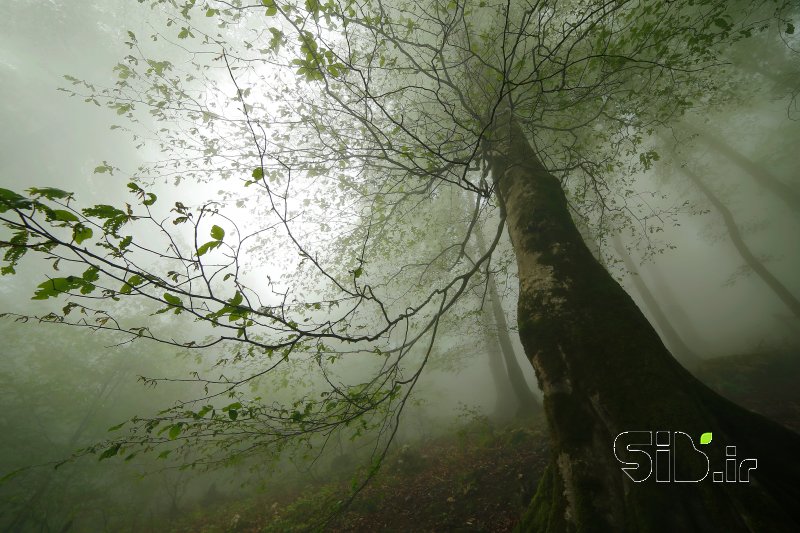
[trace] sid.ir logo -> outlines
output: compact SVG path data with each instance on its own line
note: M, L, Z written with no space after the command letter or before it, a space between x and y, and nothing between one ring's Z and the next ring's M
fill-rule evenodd
M614 455L622 465L623 472L635 482L647 481L655 471L655 482L700 482L707 478L711 469L708 455L696 447L691 435L680 431L624 431L615 438L613 446ZM758 461L754 458L748 458L738 461L736 455L736 446L726 446L725 466L723 470L713 472L712 477L713 482L749 482L750 471L757 469ZM713 433L707 432L700 436L700 446L710 445ZM694 465L688 472L686 467L679 470L676 467L679 462ZM652 441L655 432L655 443ZM692 456L693 461L687 461Z

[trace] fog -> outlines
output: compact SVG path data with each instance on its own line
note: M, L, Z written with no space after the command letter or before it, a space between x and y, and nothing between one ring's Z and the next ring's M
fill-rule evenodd
M323 479L363 479L390 431L380 422L365 424L365 436L351 439L352 426L328 439L314 435L294 448L276 450L256 445L237 455L233 437L218 449L210 437L195 449L177 447L160 459L156 453L99 460L109 428L135 417L157 417L161 411L212 393L214 409L260 397L286 406L326 390L326 381L353 387L368 381L382 368L383 360L337 357L323 377L309 352L228 396L224 384L208 384L222 374L228 380L262 371L266 358L243 357L236 346L224 343L203 352L115 333L19 317L61 310L66 300L31 301L38 285L53 273L51 262L26 257L15 274L0 277L0 312L9 313L0 323L0 478L0 527L10 531L164 531L200 508L243 501L265 491L302 491L305 484ZM786 44L766 35L730 53L731 70L750 75L749 89L723 110L690 113L644 142L660 154L649 170L635 173L637 200L664 214L621 231L617 248L611 234L586 236L600 258L636 302L676 356L686 366L729 356L764 353L799 354L800 317L742 254L742 243L763 270L797 301L800 294L800 209L791 199L800 197L800 169L797 164L800 124L795 100L800 69L797 39ZM119 76L113 69L130 50L124 43L129 28L144 42L160 21L146 5L129 1L4 0L0 24L0 187L20 192L30 187L54 187L75 193L80 206L134 202L126 184L157 161L170 157L151 143L139 149L129 133L109 126L127 123L124 115L58 89L74 87L64 74L103 87L113 87ZM391 453L442 435L453 435L478 419L499 426L511 420L508 376L491 367L500 355L497 320L480 282L442 320L434 348L421 341L401 364L400 375L410 381L423 360L429 359L401 414ZM279 305L291 286L308 302L327 299L319 278L288 279L308 266L284 236L242 249L242 279L263 292L260 307ZM147 183L167 208L179 200L194 208L218 199L227 217L241 221L240 227L218 222L228 236L253 231L264 221L257 205L236 203L252 193L236 179L186 177L178 185L168 174ZM518 338L516 322L517 277L511 244L503 232L491 264L517 362L528 387L540 398L535 375ZM155 307L122 301L109 304L128 326L145 325L180 344L214 334L204 322L170 312L154 316ZM431 227L466 227L468 216L457 212L459 199L441 192L440 224L411 216L397 224L420 234L419 248L407 250L408 260L432 256ZM442 284L447 271L394 273L389 255L363 265L364 278L377 287ZM321 180L295 194L298 234L313 242L316 224L329 222L302 204L327 195ZM186 59L185 50L166 39L147 43L150 54L179 64ZM342 312L329 305L303 311L312 325ZM498 211L486 210L481 230L490 241L500 220ZM729 212L727 218L690 177L693 172ZM334 245L350 230L345 215L328 238ZM403 342L399 327L386 338L386 353ZM141 111L139 128L155 131L162 126ZM232 87L223 70L207 74L226 91ZM144 239L160 250L167 247L153 228ZM764 186L764 174L791 193L780 194ZM361 262L336 266L360 279ZM346 342L325 342L331 352L352 350ZM178 242L191 243L192 235L177 227ZM373 309L353 317L368 324ZM228 524L240 513L222 509ZM681 358L683 345L699 360ZM191 382L195 371L210 382ZM95 170L109 163L115 172ZM731 237L730 219L739 235Z

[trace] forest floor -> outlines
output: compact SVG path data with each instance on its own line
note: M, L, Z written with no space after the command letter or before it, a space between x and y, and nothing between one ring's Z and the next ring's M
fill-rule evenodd
M545 423L540 417L496 428L486 421L476 420L453 435L405 446L388 456L378 474L345 510L323 529L333 532L506 532L512 530L533 494L539 477L549 458ZM344 476L337 482L312 482L289 489L285 487L246 499L203 508L173 526L172 533L260 532L310 531L340 501L350 494L351 478ZM714 389L736 402L800 432L800 358L795 354L778 353L770 354L758 353L715 359L706 362L694 373Z

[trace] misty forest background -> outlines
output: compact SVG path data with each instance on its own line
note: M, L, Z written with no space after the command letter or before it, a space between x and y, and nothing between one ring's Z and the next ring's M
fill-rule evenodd
M394 483L410 487L422 469L442 468L453 490L436 494L441 509L429 515L431 528L457 519L468 529L505 530L451 509L479 492L516 491L516 510L524 509L535 485L532 472L511 472L520 483L509 489L469 475L482 456L546 446L536 377L517 337L517 270L507 235L500 234L488 277L481 278L439 324L434 349L408 355L405 378L424 367L398 417L396 435L382 420L399 415L395 407L332 432L262 445L249 433L241 449L235 435L183 441L182 426L161 425L160 442L132 457L102 457L110 428L138 416L154 421L169 408L204 395L208 381L261 372L265 359L222 346L202 351L32 318L63 307L65 300L31 301L38 285L52 273L51 262L23 258L13 275L0 277L0 312L11 313L0 322L0 473L0 530L9 531L259 530L301 528L349 496L374 474L370 487ZM730 47L716 71L724 88L673 120L670 133L655 131L631 152L620 156L618 210L652 215L613 218L597 232L579 224L591 249L629 293L682 364L726 394L746 402L798 429L799 400L779 388L797 374L800 341L800 174L796 153L800 144L800 40L784 21ZM204 155L189 145L171 152L159 148L191 123L167 133L142 102L139 111L87 97L121 80L127 55L141 53L189 70L194 36L183 35L180 8L128 1L2 0L0 6L0 187L21 191L30 187L53 187L76 193L80 205L136 203L127 184L133 180L158 196L158 205L184 204L189 212L211 200L246 233L266 222L264 206L246 201L252 193L234 173L226 179L153 163L185 158L202 170ZM309 225L300 233L321 250L338 254L344 277L381 280L380 269L392 273L394 253L414 263L469 223L473 206L454 193L440 192L428 218L404 218L390 228L394 235L371 263L358 263L358 245L346 241L348 218L326 220L335 229L329 242L317 242ZM326 389L314 357L299 357L225 395L191 407L196 414L206 403L234 422L258 402L288 406L287 416L302 417L303 399ZM310 288L298 274L307 266L289 244L254 242L242 267L248 276L275 300L282 287ZM109 304L126 322L146 325L167 338L204 339L209 325L125 299ZM358 187L358 176L332 196L309 181L294 208L315 214L353 207L346 186ZM381 353L331 360L329 379L353 388L370 379ZM208 102L231 91L229 72L217 57L214 70L199 71L196 87L208 87ZM490 210L483 215L477 247L492 245L500 213ZM226 3L210 1L194 15L195 28L213 29L214 10ZM358 514L384 513L380 496L364 505L364 491L352 503ZM400 503L411 509L433 489L424 487ZM209 129L194 134L218 150L212 125L198 121ZM140 242L163 246L155 232L137 234ZM398 273L396 286L413 294L413 282ZM381 471L374 471L388 437L392 437ZM253 30L245 26L228 32L249 39ZM305 316L320 321L325 309L310 308ZM455 456L461 462L441 463L436 454ZM313 497L323 503L301 507L296 502ZM426 272L436 285L447 272ZM131 51L129 30L142 44ZM771 376L753 387L753 375ZM220 103L218 109L238 110L234 104ZM780 399L780 409L768 401L771 394ZM295 504L295 518L281 518ZM670 142L675 131L688 141ZM150 180L144 168L161 172ZM233 226L220 223L230 237Z

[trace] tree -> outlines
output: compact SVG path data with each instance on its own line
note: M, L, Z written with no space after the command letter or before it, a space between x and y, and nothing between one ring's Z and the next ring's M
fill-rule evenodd
M475 226L498 209L514 247L519 277L519 335L543 390L553 458L521 527L526 530L561 531L779 530L797 521L798 436L719 397L697 381L674 360L633 302L589 251L572 221L571 207L600 230L654 217L628 193L633 169L648 168L660 155L643 147L643 138L716 89L715 67L723 49L775 21L792 34L786 5L771 2L755 5L693 0L658 3L576 1L558 2L342 2L207 2L201 9L222 28L207 30L195 16L199 4L154 1L154 5L170 11L167 27L198 48L185 62L198 68L189 74L171 62L147 57L135 35L129 35L132 55L119 65L119 85L106 91L75 80L76 89L136 121L139 106L170 126L152 133L168 153L184 152L197 157L170 158L139 172L139 177L241 176L259 195L225 191L216 202L194 210L179 200L168 214L142 180L129 184L138 206L73 208L73 195L57 189L30 189L28 195L0 190L2 220L10 231L5 272L10 274L26 252L35 252L84 270L39 284L37 300L67 295L68 305L41 318L66 323L74 312L89 314L71 323L196 349L216 347L230 350L233 376L194 378L208 389L198 408L188 402L151 419L134 419L128 435L108 444L100 457L178 445L206 452L201 464L298 442L317 445L338 430L360 432L371 427L391 439L399 417L430 356L441 321L469 293L505 231L500 223L483 256L469 256ZM634 484L612 453L616 435L646 428L712 437L759 461L751 484ZM222 332L201 341L175 338L177 329L127 324L108 309L89 307L86 298L144 300L158 309L207 324ZM315 367L318 377L280 404L245 395L241 389L280 367ZM431 208L454 187L472 195L475 207L467 232L429 225L444 214ZM245 272L250 241L270 251L254 256L295 266L299 276L277 281L266 271L263 290ZM253 230L224 212L225 200L245 206L255 198L262 218ZM347 381L341 371L352 356L373 357L367 374ZM675 469L682 476L704 465L696 456ZM222 34L234 24L256 29L245 37ZM208 72L215 63L230 77L226 85ZM710 450L711 465L725 463L721 449ZM434 249L424 227L441 228ZM195 88L203 80L217 99ZM148 241L132 229L150 226ZM288 246L301 258L279 253ZM117 171L105 162L97 172ZM225 105L225 93L238 109Z
M142 514L161 511L163 504L157 493L169 487L173 477L170 471L159 479L141 479L141 471L158 469L164 466L163 461L128 463L63 464L63 460L79 446L85 446L105 438L109 426L140 411L157 410L170 401L170 390L143 391L129 371L133 365L141 372L156 372L166 361L175 364L164 352L150 348L144 353L139 353L136 346L110 354L103 337L86 338L81 331L64 328L57 337L41 334L35 324L11 324L3 322L2 326L3 348L0 375L2 393L0 397L5 413L0 428L4 435L0 471L11 478L0 486L2 509L1 531L61 531L70 528L77 530L127 529ZM49 468L31 468L31 464L47 464Z
M744 241L742 233L738 227L732 212L703 181L699 174L690 168L682 165L681 170L689 179L703 194L723 219L727 232L735 248L746 264L770 289L786 306L796 317L800 317L800 300L778 279L766 268L763 261L756 257Z
M700 139L709 146L729 159L743 170L757 183L774 194L791 209L796 212L800 212L800 194L791 187L783 183L767 170L756 164L724 141L711 133L705 131L700 134Z
M487 335L487 345L491 347L494 343L499 349L499 354L490 348L490 357L496 360L490 362L493 374L497 373L504 374L510 385L505 393L511 393L515 405L511 407L507 405L506 409L511 409L511 413L505 413L505 417L511 414L522 417L539 414L541 407L537 398L530 389L518 364L516 353L513 346L508 324L500 295L498 291L494 273L487 271L486 278L488 305L491 309L491 318L487 318L487 323L484 327ZM479 256L487 255L485 239L480 226L475 233ZM502 360L497 356L502 354ZM490 314L487 309L485 315Z
M624 265L630 276L637 291L644 302L664 340L666 345L678 361L691 370L701 361L700 357L690 348L686 344L672 325L653 294L643 280L633 260L627 251L618 234L612 237L613 247L622 260Z

